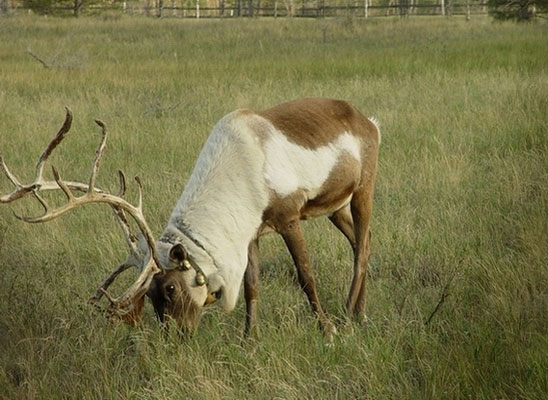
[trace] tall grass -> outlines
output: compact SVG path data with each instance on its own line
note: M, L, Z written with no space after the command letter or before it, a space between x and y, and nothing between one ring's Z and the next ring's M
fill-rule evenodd
M382 142L374 208L367 323L347 321L342 310L352 273L350 248L340 234L323 219L305 225L323 304L340 329L333 348L327 347L295 279L294 268L281 240L273 235L261 241L260 329L254 340L242 341L243 302L228 316L215 308L207 311L194 338L181 341L173 331L165 338L148 307L143 323L137 328L112 325L86 304L86 299L110 269L125 257L126 249L110 210L90 206L43 225L27 225L13 218L12 212L41 212L32 201L0 207L0 397L7 398L126 398L149 399L172 398L213 399L221 398L504 399L541 399L548 394L548 339L546 311L548 307L548 46L546 24L493 24L488 19L384 21L337 20L309 21L278 20L184 21L123 18L119 20L34 18L0 20L0 153L21 180L31 180L35 160L63 120L63 106L71 106L75 116L73 130L50 160L67 179L86 179L99 134L93 118L105 120L111 133L98 184L115 191L117 168L141 177L145 187L145 212L155 232L159 235L212 125L224 114L238 107L264 108L300 96L342 97L381 121ZM27 53L28 47L52 67L45 68ZM1 177L0 194L11 190L8 180Z

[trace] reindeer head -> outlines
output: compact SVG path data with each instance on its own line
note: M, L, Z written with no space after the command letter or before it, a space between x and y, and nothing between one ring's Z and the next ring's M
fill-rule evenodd
M177 270L166 270L156 276L155 277L147 293L152 303L158 319L164 324L169 319L174 320L180 330L184 333L192 333L198 324L201 309L203 303L196 302L191 292L204 292L203 287L194 285L186 279L184 272Z
M147 293L154 307L158 319L163 323L168 319L172 319L183 333L191 333L198 325L201 310L203 306L212 302L211 295L208 294L208 287L205 276L198 268L194 266L182 244L169 245L159 242L160 254L166 251L168 255L166 269L155 276Z

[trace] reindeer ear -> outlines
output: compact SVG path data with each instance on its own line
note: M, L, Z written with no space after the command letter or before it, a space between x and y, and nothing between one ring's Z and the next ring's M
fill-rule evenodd
M187 253L183 246L180 244L175 244L170 250L169 255L171 263L174 264L178 268L184 269L188 269L186 264L188 263L187 258Z

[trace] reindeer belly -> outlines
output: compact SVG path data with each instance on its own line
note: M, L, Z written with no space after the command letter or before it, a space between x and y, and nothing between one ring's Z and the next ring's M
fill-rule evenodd
M352 194L354 190L354 186L353 186L335 193L327 193L310 200L305 204L300 213L300 219L306 220L307 219L331 214L349 204L352 198Z
M353 194L360 182L360 162L352 156L348 155L340 158L329 173L327 178L317 187L300 188L288 195L281 196L272 190L269 205L263 213L263 226L260 230L261 234L275 230L294 219L307 219L331 214L349 204Z
M323 184L316 196L308 198L300 211L301 219L306 219L331 214L349 204L353 194L359 184L360 178L360 163L352 157L342 157L339 161L329 175L328 179Z

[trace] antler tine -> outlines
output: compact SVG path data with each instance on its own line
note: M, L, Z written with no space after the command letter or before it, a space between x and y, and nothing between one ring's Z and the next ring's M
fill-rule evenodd
M18 187L22 186L18 180L9 170L2 157L0 155L0 166L4 172L7 177L14 186ZM0 202L5 202L1 200L4 197L0 198Z
M161 265L158 261L157 256L155 249L155 240L144 218L142 207L142 197L143 199L142 190L142 184L140 178L136 175L135 180L138 186L138 203L135 208L138 215L134 216L134 218L143 234L147 242L148 246L152 250L151 257L155 261L157 265Z
M137 241L137 237L132 231L129 222L123 209L112 206L113 210L115 214L126 239L127 243L129 247L131 252L137 252L137 248L136 245Z
M135 180L138 186L138 198L137 209L141 210L142 213L142 184L140 179L137 175L135 178Z
M72 193L66 184L62 181L60 176L58 172L54 166L52 166L52 172L54 176L54 178L56 182L62 190L66 196L69 202L74 199L74 197Z
M89 181L89 191L92 193L95 187L96 179L99 167L100 161L102 157L104 150L106 146L107 132L106 126L103 122L99 120L95 120L96 124L100 126L102 130L102 136L101 141L96 151L95 157Z
M50 155L53 151L61 142L69 131L71 127L73 118L72 112L69 107L65 106L66 111L66 115L65 120L59 131L53 139L48 145L44 151L41 155L36 166L35 170L36 172L34 184L39 185L43 180L43 171L44 165Z
M135 281L126 291L126 292L114 300L110 306L111 311L121 317L124 313L124 309L128 307L135 299L143 296L149 288L153 278L158 273L162 271L158 266L157 257L152 256Z
M110 295L106 289L100 288L99 291L103 294L101 295L105 295L113 307L116 303L116 299L115 299ZM113 277L115 278L118 274L117 274ZM111 283L110 281L109 284Z
M139 250L137 244L138 240L137 236L132 230L129 222L127 218L126 214L122 208L114 206L112 206L113 211L122 230L127 243L130 250L130 256L138 254ZM116 197L121 197L125 194L126 190L126 180L125 175L122 170L118 170L119 180L119 191Z
M126 179L124 174L123 171L119 170L118 169L119 181L119 188L120 188L117 196L120 197L124 196L124 195L126 191Z
M8 203L22 197L31 191L32 189L29 184L29 187L24 187L19 181L9 170L2 157L0 155L0 166L4 173L10 181L16 188L10 193L6 195L0 197L0 203Z
M119 207L112 205L113 211L118 221L123 232L131 252L137 251L135 244L137 241L137 237L132 231L129 222L123 209ZM122 170L118 170L119 180L119 191L116 197L121 197L125 194L126 190L126 179Z
M105 294L109 300L113 305L113 300L106 290L115 279L120 273L133 266L128 263L123 263L110 274L105 280L102 285L98 288L96 292L88 301L91 305L95 303Z

